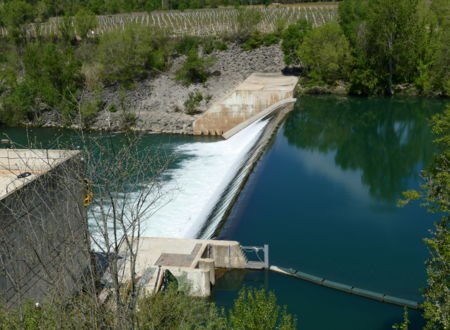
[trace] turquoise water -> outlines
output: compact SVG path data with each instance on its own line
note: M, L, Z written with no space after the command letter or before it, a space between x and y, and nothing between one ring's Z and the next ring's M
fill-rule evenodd
M420 169L426 167L432 159L433 145L427 122L431 115L444 108L444 102L437 100L413 99L368 99L304 96L278 132L271 146L259 163L220 233L218 238L238 240L244 245L270 244L270 264L288 267L358 287L413 300L420 300L420 290L426 283L424 267L427 251L422 241L436 217L417 205L398 208L396 204L403 190L418 187ZM282 304L287 304L290 312L297 314L300 329L390 329L392 324L401 320L402 308L381 303L335 291L275 273L235 272L226 275L215 288L214 297L219 305L228 306L236 296L237 289L243 285L262 286L274 291ZM422 321L418 312L412 312L412 329L420 328Z

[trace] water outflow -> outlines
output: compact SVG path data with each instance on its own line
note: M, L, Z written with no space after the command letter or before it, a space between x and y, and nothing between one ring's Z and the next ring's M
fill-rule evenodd
M210 143L189 143L177 147L176 152L189 156L181 162L178 168L166 171L170 179L165 183L163 189L163 198L159 201L160 205L158 209L150 218L146 219L142 236L147 237L196 238L207 238L211 237L237 191L244 176L244 168L269 120L264 120L256 122L227 140Z

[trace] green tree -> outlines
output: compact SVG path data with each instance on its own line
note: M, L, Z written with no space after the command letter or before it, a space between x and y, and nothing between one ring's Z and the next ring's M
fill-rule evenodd
M123 31L113 31L103 34L100 40L97 50L97 60L102 66L102 77L106 82L111 83L117 82L124 83L128 83L134 79L146 76L149 72L163 70L168 65L168 52L165 33L161 30L153 29L139 25L128 25Z
M423 304L424 310L424 316L427 320L426 329L450 329L450 323L450 205L450 106L444 113L434 116L432 123L432 130L436 137L435 142L441 149L441 153L435 156L434 164L427 170L422 173L425 182L422 186L422 192L412 191L408 191L404 193L406 200L399 202L403 205L414 199L422 198L430 211L441 215L440 219L435 223L435 227L430 237L424 240L428 247L430 253L430 257L427 262L427 287L424 293L425 300Z
M380 79L384 86L387 95L393 95L393 84L396 82L411 82L416 74L416 70L420 57L420 51L424 41L421 38L426 28L423 23L419 18L417 14L418 5L420 0L401 0L397 1L387 0L373 0L370 4L370 10L369 17L367 21L368 26L367 37L368 44L367 51L367 55L375 71L379 73Z
M72 48L68 48L52 43L42 43L36 42L27 45L22 59L24 72L16 81L11 83L8 89L4 94L1 101L1 116L0 121L12 125L16 125L26 119L37 119L43 111L50 110L56 110L70 116L72 111L75 109L78 91L81 86L82 82L80 71L81 63L75 60Z
M297 54L307 69L310 77L317 81L321 81L329 83L333 83L336 79L347 79L350 66L352 61L349 44L337 22L330 22L312 30L304 36L304 41L298 50Z
M33 9L31 5L24 1L20 0L13 0L5 3L3 11L4 16L2 20L8 31L8 37L17 44L22 42L25 37L25 29L23 25L33 20Z
M355 51L365 43L364 36L365 38L365 22L368 18L369 10L368 3L369 5L369 0L345 0L339 3L338 12L339 16L338 17L339 23L344 33L351 45L354 51Z
M245 42L256 29L258 24L262 21L262 16L261 12L257 9L239 8L237 14L237 25L238 23L237 39L241 42Z
M305 19L300 19L294 24L289 25L282 33L282 41L281 48L284 54L284 60L287 65L300 65L300 59L298 55L298 50L303 41L305 36L312 28L312 23Z
M430 5L421 5L421 12L427 27L424 37L423 58L420 62L418 68L418 75L415 81L416 86L424 94L435 94L450 95L450 5L447 1L437 0L433 0Z
M229 320L229 328L238 330L249 329L259 329L263 330L282 329L286 330L291 329L296 329L296 321L295 317L288 313L286 307L281 308L277 303L276 297L273 292L267 293L264 289L245 288L240 291L237 299L234 303L234 308L230 311Z

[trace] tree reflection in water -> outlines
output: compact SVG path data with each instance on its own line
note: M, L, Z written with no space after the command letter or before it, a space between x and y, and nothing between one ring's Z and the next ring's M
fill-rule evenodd
M331 96L325 97L301 96L297 102L295 110L286 120L284 132L289 144L301 149L323 153L335 152L334 163L343 170L362 170L361 182L368 186L370 195L377 200L391 204L395 204L400 192L407 189L408 179L415 176L417 170L427 166L432 159L433 150L429 148L432 137L428 123L433 114L445 108L445 101L435 99L377 98L355 98Z

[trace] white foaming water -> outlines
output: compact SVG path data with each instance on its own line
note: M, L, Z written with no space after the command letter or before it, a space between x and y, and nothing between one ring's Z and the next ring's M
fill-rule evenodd
M247 158L248 153L259 139L268 121L258 121L227 140L211 143L189 143L177 147L176 152L191 156L180 163L179 168L167 171L170 177L169 181L163 185L163 197L158 203L158 208L143 224L142 236L147 237L196 238L204 226L211 212L220 199L224 191L236 175Z

